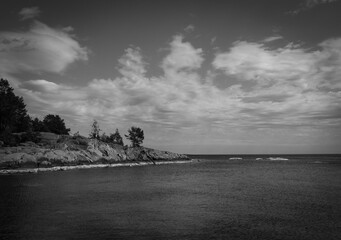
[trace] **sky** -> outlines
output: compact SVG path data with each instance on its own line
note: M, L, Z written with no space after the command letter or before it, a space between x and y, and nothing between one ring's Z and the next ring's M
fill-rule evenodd
M48 114L59 114L73 134L77 132L88 137L93 119L97 120L103 132L109 134L118 129L123 136L132 125L143 129L145 134L143 146L182 153L211 154L268 154L341 153L341 0L205 0L165 0L66 1L4 0L1 5L0 26L0 77L8 80L18 96L23 96L29 115L41 119Z

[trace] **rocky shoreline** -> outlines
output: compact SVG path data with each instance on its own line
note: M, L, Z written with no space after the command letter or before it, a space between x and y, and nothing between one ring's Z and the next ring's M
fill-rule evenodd
M35 168L13 169L4 169L0 170L0 174L12 174L33 173L45 172L58 171L62 171L80 169L104 168L126 167L134 167L141 166L154 165L175 164L190 163L194 161L195 160L174 160L170 161L166 161L144 162L133 162L127 163L121 162L123 163L103 164L82 165L68 166L59 166L44 168Z
M74 169L95 168L104 167L135 166L172 163L190 162L190 158L186 155L163 151L142 147L125 147L117 144L105 143L95 139L90 139L83 137L67 137L52 146L51 144L45 145L39 145L32 143L27 143L20 146L12 147L0 147L0 174L39 172L44 171L54 171Z

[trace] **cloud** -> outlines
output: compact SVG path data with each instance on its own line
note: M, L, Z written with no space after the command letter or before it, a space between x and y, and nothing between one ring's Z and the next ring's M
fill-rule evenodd
M87 60L88 56L88 50L80 45L70 33L71 32L61 29L54 29L36 20L27 32L0 32L0 72L7 74L11 74L24 71L33 72L46 72L61 73L72 63L79 60Z
M283 39L283 37L279 35L274 35L276 36L271 36L266 38L261 42L269 43L267 42L272 42L278 40Z
M202 53L203 53L202 49L195 49L191 44L187 42L183 42L183 36L177 35L170 44L171 51L169 55L163 60L162 67L166 72L184 70L184 69L193 70L200 68L203 61Z
M279 81L284 79L287 80L293 80L302 79L303 76L314 74L314 68L316 63L316 59L315 55L319 53L315 52L306 52L304 49L298 48L291 44L284 47L273 50L267 49L265 45L261 43L251 43L243 41L239 41L234 43L229 52L222 53L218 53L213 62L213 66L217 69L221 69L228 75L234 75L242 81L247 80L262 82Z
M35 7L26 8L20 9L22 10L18 13L21 18L21 20L24 20L31 19L35 18L40 15L41 12L39 8L35 6Z
M341 56L341 39L330 39L319 44L321 50L309 51L293 44L290 44L285 47L271 50L261 43L240 42L235 42L230 51L217 54L213 62L213 66L217 69L224 71L227 77L233 77L238 79L241 83L237 90L239 91L243 102L243 111L248 115L253 116L252 118L265 124L272 122L271 118L263 118L266 116L277 116L277 118L283 118L283 122L279 119L273 122L279 124L284 122L289 125L314 124L310 121L305 121L311 116L317 114L325 117L325 120L329 119L329 122L325 121L324 124L335 124L334 118L340 110L339 105L341 101L340 96L341 86L340 82L341 70L340 64ZM253 82L251 89L243 90L244 81L249 81Z
M340 80L341 43L341 39L329 39L319 44L320 50L311 51L301 48L297 45L291 43L281 48L271 50L261 43L252 43L243 41L235 42L229 52L218 53L213 62L213 66L217 69L224 71L226 75L235 77L242 81L253 81L259 86L266 86L270 87L277 84L284 84L288 86L294 86L298 89L309 90L317 90L328 87L329 90L340 89Z
M139 78L139 76L144 76L145 72L146 74L146 68L145 70L146 63L144 62L140 53L140 48L136 48L132 47L134 48L129 48L125 50L125 55L121 57L118 61L119 62L119 66L118 68L120 73L128 79L134 80Z
M165 74L160 77L146 78L146 64L143 60L139 48L129 47L119 61L118 69L122 76L114 79L93 79L86 87L70 87L53 83L46 80L32 80L21 85L21 90L26 99L42 104L47 108L53 111L73 115L77 118L87 119L95 117L119 120L125 122L139 122L160 124L174 128L182 127L189 123L197 117L204 115L200 111L202 107L213 108L220 104L212 96L216 90L200 83L199 75L193 71L199 68L203 60L201 49L195 49L189 42L184 42L182 37L176 36L170 44L169 54L164 59L162 64Z
M311 8L317 5L322 4L330 3L338 1L339 0L305 0L304 2L304 6L308 8Z
M310 9L318 5L324 4L331 3L338 1L339 0L303 0L298 8L294 10L289 12L289 14L295 15L303 11L309 10Z
M226 52L217 53L210 69L211 73L204 77L198 73L204 61L204 51L195 47L181 36L175 36L169 45L168 52L160 64L165 74L158 76L147 77L147 65L138 47L129 47L118 61L120 76L112 79L93 79L86 86L78 87L54 83L47 80L33 80L23 83L19 90L24 97L31 114L42 115L53 112L64 116L74 131L83 130L83 135L93 118L99 119L104 130L112 131L116 127L126 129L132 125L138 125L154 136L148 142L157 145L160 141L176 143L178 141L202 144L205 139L212 139L224 141L243 142L240 136L249 137L249 141L261 141L267 137L271 144L286 135L287 139L296 139L309 141L310 137L321 129L340 127L341 97L341 87L340 83L341 39L329 39L320 43L317 50L311 51L294 44L289 44L281 48L270 49L263 43L257 43L238 41ZM223 74L223 80L232 82L227 88L219 88L214 84L215 76Z
M55 92L60 90L61 88L61 86L55 83L44 80L30 80L24 83L23 82L23 86L31 86L31 89L36 91L43 92Z
M191 24L187 26L184 30L185 32L190 33L194 31L195 29L194 25Z
M211 42L210 42L212 46L216 41L217 39L217 37L214 37L212 39L211 37Z

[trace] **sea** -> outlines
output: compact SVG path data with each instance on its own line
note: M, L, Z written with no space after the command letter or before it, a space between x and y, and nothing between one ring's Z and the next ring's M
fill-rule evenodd
M341 239L341 155L190 155L196 161L190 163L128 167L85 169L63 171L0 175L0 239L151 239L193 240L226 239L290 239L307 240L320 239L324 240Z

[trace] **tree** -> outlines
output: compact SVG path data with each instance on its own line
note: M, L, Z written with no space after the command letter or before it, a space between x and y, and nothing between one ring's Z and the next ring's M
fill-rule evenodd
M35 132L49 132L49 130L45 124L44 123L44 122L37 118L33 118L35 119L31 120L32 126L32 130Z
M110 134L109 138L111 143L122 145L123 147L124 142L123 144L123 140L117 128L115 132L115 133Z
M91 131L89 135L90 138L95 139L100 139L100 134L101 128L100 130L99 125L97 121L95 120L94 120L91 127Z
M111 142L110 141L110 137L107 135L105 134L107 133L103 133L100 138L101 141L107 143Z
M59 115L55 115L49 114L44 117L43 123L47 128L49 131L50 132L57 134L62 134L69 135L70 129L65 127L65 124L63 119L61 119Z
M19 117L18 121L15 126L15 131L18 132L25 132L32 131L32 128L31 117L27 114Z
M133 147L139 147L142 143L144 139L144 133L142 129L141 128L132 126L131 129L128 130L128 135L125 135L126 138L131 141Z
M0 135L6 131L8 133L17 132L21 132L29 130L30 126L30 118L27 113L26 106L22 97L19 97L14 94L13 89L10 85L7 80L1 78L0 83Z

